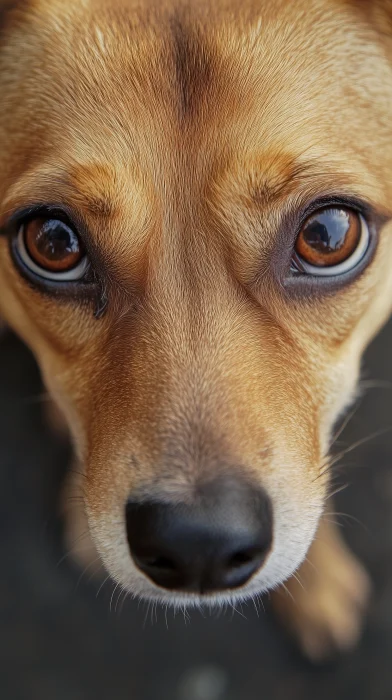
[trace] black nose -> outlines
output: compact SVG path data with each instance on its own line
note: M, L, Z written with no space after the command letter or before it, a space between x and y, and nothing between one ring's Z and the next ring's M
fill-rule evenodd
M172 590L204 593L240 587L260 568L271 546L272 540L272 510L270 501L265 492L241 481L232 479L219 479L204 485L191 504L144 501L129 501L126 507L126 519L128 540L132 556L137 566L159 586Z

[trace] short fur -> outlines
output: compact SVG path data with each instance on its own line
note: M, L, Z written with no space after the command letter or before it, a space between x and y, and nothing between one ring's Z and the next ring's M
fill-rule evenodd
M85 476L83 486L91 534L109 572L125 589L171 603L172 595L155 587L132 564L125 537L124 504L131 493L155 494L168 499L189 499L200 481L221 472L241 472L268 490L274 507L274 544L265 566L235 597L246 597L278 586L301 565L311 544L309 559L317 562L317 575L306 562L301 566L309 594L295 590L298 606L285 599L279 606L310 654L322 654L331 642L343 648L359 634L360 607L366 597L367 581L332 529L321 517L328 490L328 451L334 423L355 396L362 352L389 315L392 302L392 64L391 3L387 0L217 0L194 3L178 0L0 0L0 226L4 233L11 213L39 202L66 206L80 222L101 286L101 299L58 298L29 285L12 263L5 235L0 240L0 313L34 351L51 394L66 417ZM287 266L301 212L316 198L338 196L359 198L373 209L378 241L370 264L348 283L327 285L289 280ZM177 598L175 602L198 603L197 597ZM106 313L93 316L105 297ZM314 540L318 525L325 537ZM297 582L292 578L286 586L294 591Z

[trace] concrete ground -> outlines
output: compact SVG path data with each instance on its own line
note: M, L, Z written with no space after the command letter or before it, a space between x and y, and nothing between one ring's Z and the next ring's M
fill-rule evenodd
M0 700L314 700L392 700L392 432L386 432L349 453L340 474L342 483L349 482L349 488L339 495L336 509L353 517L342 519L346 536L372 575L374 591L363 640L356 650L335 662L315 668L302 659L268 611L258 618L252 605L242 609L244 613L213 617L192 613L190 621L168 614L167 627L163 611L155 613L130 601L109 610L113 587L108 581L97 596L98 585L86 575L81 578L79 570L64 555L57 509L59 490L69 457L67 448L58 444L45 426L40 399L42 390L34 361L22 345L10 333L0 344L0 415ZM367 356L365 376L372 385L340 442L348 445L392 424L392 328L391 324L372 346Z

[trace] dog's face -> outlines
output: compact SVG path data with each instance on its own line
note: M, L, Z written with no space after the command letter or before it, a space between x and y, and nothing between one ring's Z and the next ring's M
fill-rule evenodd
M47 385L67 418L85 471L85 497L92 535L109 571L125 588L150 597L191 602L245 596L277 585L300 564L314 535L327 491L326 461L333 423L354 396L362 351L388 314L392 296L392 140L391 136L392 50L387 35L376 31L385 3L352 3L335 0L291 0L197 3L197 7L102 0L19 0L2 3L0 86L2 105L0 121L0 313L34 350Z

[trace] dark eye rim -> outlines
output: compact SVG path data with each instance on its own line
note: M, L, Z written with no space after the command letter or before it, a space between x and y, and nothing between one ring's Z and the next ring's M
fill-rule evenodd
M65 207L60 207L56 205L47 205L36 204L21 209L14 213L0 231L0 235L4 235L8 240L11 258L19 273L23 278L34 289L58 298L70 298L87 299L96 298L99 293L98 277L95 272L94 261L94 253L91 249L83 222ZM41 276L29 268L22 259L17 247L17 242L20 228L37 218L50 219L57 219L72 229L80 239L88 261L85 275L77 280L51 280Z
M360 278L369 267L376 253L380 229L388 221L389 217L376 211L371 204L354 196L335 194L328 194L327 196L316 198L294 213L289 213L282 223L280 235L282 247L274 262L279 269L278 274L281 289L290 296L302 298L333 294L349 286ZM369 233L369 242L366 252L358 264L350 270L336 275L320 276L299 271L293 269L292 262L295 255L295 243L300 232L307 219L320 209L330 208L340 207L350 209L363 217L368 227ZM291 236L287 235L289 229Z

